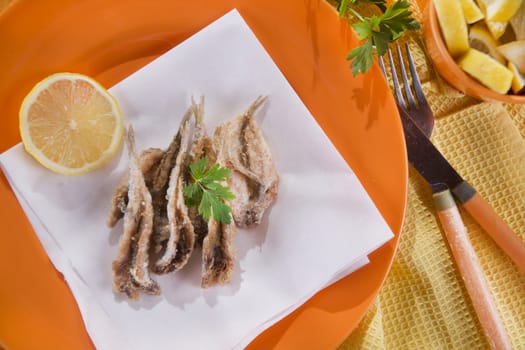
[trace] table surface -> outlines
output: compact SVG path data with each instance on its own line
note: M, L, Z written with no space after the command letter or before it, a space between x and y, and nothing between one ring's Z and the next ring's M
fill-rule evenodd
M398 250L393 265L377 299L359 326L342 345L340 349L385 348L396 349L417 348L468 349L487 349L488 345L446 242L432 200L431 189L411 167L409 178L408 205ZM423 81L423 87L437 119L432 141L464 178L469 181L521 238L525 240L525 106L482 102L466 96L451 88L433 69L426 54L421 30L405 36L416 57L416 64ZM482 230L466 211L460 208L460 212L490 288L499 312L514 349L525 349L525 276ZM416 16L424 26L424 11L427 1L412 1Z
M410 169L407 211L398 250L387 279L377 298L357 329L341 344L340 349L393 349L416 348L485 349L488 345L446 243L432 202L430 188L414 170ZM421 31L414 31L402 39L408 42L414 54L425 92L437 119L432 141L457 169L487 200L501 217L525 240L525 106L483 102L475 100L456 91L440 78L432 68L426 55ZM525 349L525 277L488 237L464 210L459 209L476 251L507 332L515 349ZM62 320L80 331L60 336L83 338L86 343L90 342L79 317ZM411 0L416 18L423 23L423 12L428 0ZM46 331L41 320L35 320L35 334ZM0 0L0 10L8 5L11 0ZM0 327L6 326L0 315ZM31 313L31 305L27 305L27 312Z

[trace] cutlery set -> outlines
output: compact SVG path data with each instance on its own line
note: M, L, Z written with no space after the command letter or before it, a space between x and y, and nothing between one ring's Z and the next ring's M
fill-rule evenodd
M393 86L393 90L403 126L409 162L431 186L436 209L444 232L472 303L489 342L494 349L511 349L510 342L506 334L479 263L456 205L455 198L459 202L521 270L525 273L525 244L520 238L497 214L487 201L469 184L457 172L429 139L434 125L434 116L423 92L408 44L405 44L407 60L412 79L410 83L401 48L398 44L396 48L402 84L399 79L391 49L387 50ZM388 75L383 58L379 56L379 66L388 82Z

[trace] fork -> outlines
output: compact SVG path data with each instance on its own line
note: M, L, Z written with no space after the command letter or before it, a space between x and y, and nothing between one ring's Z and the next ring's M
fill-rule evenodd
M405 66L400 46L396 45L397 54L402 78L405 89L403 90L400 84L391 49L387 49L391 71L391 76L394 86L394 92L398 108L403 110L415 121L418 126L425 134L429 138L432 133L434 125L434 116L432 111L423 91L420 79L417 73L411 52L407 43L406 46L408 64L412 78L413 87L416 97L415 98L411 88L408 75ZM388 81L388 77L382 56L379 56L379 64L384 76ZM405 91L407 101L406 102L402 92Z
M509 340L497 311L496 307L473 247L468 237L467 231L451 193L447 187L444 191L434 192L433 197L437 213L457 266L486 337L492 348L501 349L511 349ZM419 77L407 42L405 46L408 65L412 79L409 79L400 45L396 45L400 73L403 84L401 86L391 49L387 50L394 94L399 111L410 117L425 134L429 138L432 134L434 123L434 116L432 111L423 91ZM388 76L383 57L379 56L378 61L384 76L388 83Z

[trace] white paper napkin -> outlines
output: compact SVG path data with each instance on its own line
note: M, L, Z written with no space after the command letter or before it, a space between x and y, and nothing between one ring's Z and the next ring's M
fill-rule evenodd
M328 284L367 262L366 255L394 236L352 171L335 149L239 14L235 9L111 89L120 104L127 124L132 123L136 133L137 149L152 147L166 148L193 96L206 98L206 121L210 134L218 123L242 113L258 95L269 95L269 102L255 115L272 151L280 179L278 199L268 211L262 224L255 229L240 230L235 240L238 258L232 284L206 290L200 289L200 254L194 253L188 265L178 273L155 277L162 289L161 297L142 296L139 302L132 302L112 291L111 261L116 257L121 224L111 231L105 225L112 192L127 168L127 152L121 152L104 168L80 177L66 177L52 173L40 166L17 145L0 156L0 164L49 256L58 270L62 272L76 299L92 340L98 349L227 349L245 346L259 333L286 315Z

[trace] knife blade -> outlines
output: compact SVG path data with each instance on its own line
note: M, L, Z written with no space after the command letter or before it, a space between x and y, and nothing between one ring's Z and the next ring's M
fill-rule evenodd
M450 164L405 111L399 110L404 131L409 161L412 165L432 187L433 194L450 189L454 196L503 251L511 258L521 271L525 273L525 243L499 216L485 199L467 182L461 176Z

